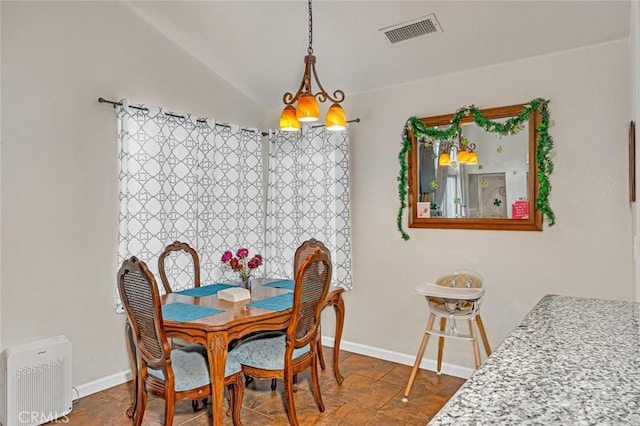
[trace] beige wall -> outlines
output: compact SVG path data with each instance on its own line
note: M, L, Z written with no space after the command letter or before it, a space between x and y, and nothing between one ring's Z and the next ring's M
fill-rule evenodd
M636 129L636 134L635 138L636 142L636 199L640 201L640 136L640 112L638 106L640 102L640 86L639 82L640 64L640 33L639 29L640 21L640 8L639 3L635 1L631 3L631 11L630 16L631 24L629 49L630 65L631 100L630 98L631 109L630 120L635 121ZM633 234L635 237L634 249L636 254L635 259L635 280L636 284L635 295L635 300L640 303L640 256L637 255L638 251L638 229L640 229L640 212L637 207L637 202L633 204L633 210L634 223Z
M351 127L354 291L346 295L347 311L344 339L352 348L361 345L413 357L425 323L424 302L413 293L414 286L456 266L478 270L487 278L488 292L482 312L491 342L496 346L546 292L629 300L633 297L632 217L627 200L627 130L629 113L629 45L625 40L566 53L510 63L368 93L349 95L345 105L349 116L363 119ZM98 96L114 99L127 96L134 102L145 102L249 125L260 123L264 113L117 3L2 3L2 209L1 344L5 347L58 334L68 335L74 347L73 384L80 385L128 369L122 335L122 316L114 315L112 299L116 264L117 190L114 110L95 101ZM539 233L447 230L410 230L411 240L403 242L396 229L398 155L402 127L407 117L443 114L472 103L484 108L527 101L536 97L550 98L556 152L551 201L558 224ZM473 365L469 346L449 342L444 361L463 366ZM333 317L329 314L323 331L329 334ZM596 169L604 161L609 167ZM269 123L276 123L276 111Z
M3 348L2 343L2 278L1 280L2 272L2 246L0 243L0 348ZM0 240L1 242L2 230L2 198L0 195ZM0 53L0 95L2 92L2 59ZM0 102L0 135L2 135L2 102ZM0 6L0 44L1 46L2 22L2 9ZM2 157L0 148L0 188L2 184L1 176L2 172L1 159ZM2 144L0 140L0 146Z
M629 76L628 41L621 41L579 50L484 68L377 91L347 96L347 115L361 117L362 123L351 126L351 175L354 290L346 296L347 311L344 340L399 353L415 355L426 322L424 301L414 294L414 286L455 268L470 268L484 275L488 289L483 309L483 317L491 343L495 346L510 332L543 295L548 293L614 299L633 300L634 292L631 215L628 199L628 160ZM525 102L538 97L549 99L553 125L550 130L555 142L555 170L551 177L551 204L558 222L551 228L545 223L543 232L519 232L468 230L410 229L410 241L404 242L396 229L398 156L403 124L412 115L423 117L454 112L459 107L473 103L480 107L494 107ZM474 365L469 343L451 342L445 352L445 361L468 367ZM433 358L435 344L426 353Z
M127 96L133 102L144 102L248 125L257 125L262 111L198 62L170 43L118 2L68 2L64 3L2 2L2 245L2 348L60 334L66 335L73 344L73 383L79 385L128 369L123 336L123 316L113 313L113 298L116 267L117 211L117 153L114 109L96 102L99 96L114 100Z

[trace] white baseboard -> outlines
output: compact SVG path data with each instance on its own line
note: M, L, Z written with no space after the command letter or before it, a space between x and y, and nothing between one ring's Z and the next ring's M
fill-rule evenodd
M120 384L130 381L132 377L130 369L105 377L101 378L85 384L74 387L78 395L77 397L80 398L99 392Z
M412 366L415 360L415 355L409 355L369 346L342 340L340 346L342 350L402 364ZM132 375L130 370L120 372L74 387L77 393L77 397L81 398L99 392L126 382L131 380ZM474 371L473 369L443 362L442 373L453 376L468 379ZM423 359L420 364L420 368L432 371L436 371L436 361L429 359ZM324 346L334 347L334 340L332 337L322 336L322 342Z
M413 366L415 359L415 355L410 355L369 346L342 340L340 343L340 349L346 351L368 356L410 366ZM475 370L471 368L442 362L442 373L453 376L467 379L472 375ZM436 360L428 359L423 358L420 364L420 368L436 372ZM333 347L335 343L333 337L322 336L322 343L324 346Z

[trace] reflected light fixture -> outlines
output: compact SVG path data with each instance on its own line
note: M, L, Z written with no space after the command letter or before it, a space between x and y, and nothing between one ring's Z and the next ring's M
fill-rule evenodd
M457 144L453 142L444 143L438 159L438 166L448 166L452 164L452 156L458 164L464 164L475 165L479 161L475 151L476 145L460 135L459 135ZM456 157L453 157L454 153Z
M449 166L451 163L450 155L449 155L448 151L444 150L440 155L438 160L438 164L441 166Z
M478 163L478 159L477 155L474 151L470 151L469 154L469 158L466 164L474 165Z
M458 152L458 163L467 164L469 161L470 156L470 152L463 148L459 151Z
M320 109L318 101L323 102L329 100L333 102L326 115L325 125L328 130L337 131L345 129L347 122L346 115L340 104L346 96L342 90L335 90L332 96L328 94L319 81L315 67L316 58L312 49L313 33L312 7L311 0L308 0L309 21L309 41L307 53L304 59L305 65L304 75L296 94L288 92L284 94L283 99L285 106L280 118L280 129L284 131L295 131L300 129L300 122L312 122L318 120L320 116ZM313 93L312 86L312 76L319 89L318 93ZM293 106L297 101L297 107Z

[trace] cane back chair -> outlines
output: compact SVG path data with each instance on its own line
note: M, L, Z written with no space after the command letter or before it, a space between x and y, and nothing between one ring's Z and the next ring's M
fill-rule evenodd
M297 249L294 256L294 277L295 277L302 263L307 257L310 254L318 250L326 254L331 262L331 254L328 248L320 241L313 238L302 243ZM319 347L318 354L318 358L320 362L320 366L323 371L325 370L325 361L324 359L321 341L322 336L321 333L321 326L319 323L319 329L317 334Z
M177 286L172 284L172 282L192 282L194 287L200 287L200 262L199 257L195 249L188 244L180 241L176 241L166 247L160 255L158 259L158 269L160 277L166 293L171 293ZM176 269L179 273L170 279L166 271ZM188 272L190 262L193 270L193 276Z
M176 241L166 247L160 255L158 259L158 271L166 293L171 293L183 283L193 284L193 287L201 287L200 272L200 265L199 256L195 249L185 242ZM180 338L172 338L170 341L172 348L190 345L192 343ZM198 408L197 401L194 405L194 411Z
M135 386L137 392L136 403L127 413L134 415L134 424L138 426L142 424L148 394L165 399L164 425L172 425L175 412L175 402L183 399L196 400L211 394L210 374L206 349L200 345L191 345L177 349L171 350L164 328L160 297L156 280L144 262L132 257L123 263L118 273L118 287L121 299L127 314L128 328L132 336L131 341L135 347L130 350L130 355L135 355L137 372ZM240 364L229 356L225 369L225 382L229 387L234 424L241 425L240 416L244 387Z
M294 256L293 271L293 277L295 278L302 264L308 256L317 250L327 254L330 261L331 255L329 249L320 241L313 238L305 241L296 249ZM321 369L324 371L326 367L322 349L320 328L317 333L319 349L317 353ZM277 385L277 380L273 378L271 385L271 390L275 392ZM294 391L296 391L297 376L294 376ZM270 335L275 335L272 331ZM264 334L264 336L269 336L269 334Z
M332 266L328 255L319 249L307 256L295 278L292 312L286 335L252 340L241 343L229 353L242 364L242 369L246 374L259 379L270 379L279 378L284 380L286 410L290 425L298 425L294 401L293 377L309 368L311 375L312 392L319 411L323 412L325 408L320 392L317 353L319 349L317 335L323 303L327 295L332 273Z

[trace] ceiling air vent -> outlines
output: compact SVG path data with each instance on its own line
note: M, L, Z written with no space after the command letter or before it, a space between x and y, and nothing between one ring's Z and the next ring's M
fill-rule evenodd
M383 33L391 44L394 44L431 34L435 34L443 32L434 14L430 14L410 21L380 29L379 31Z

